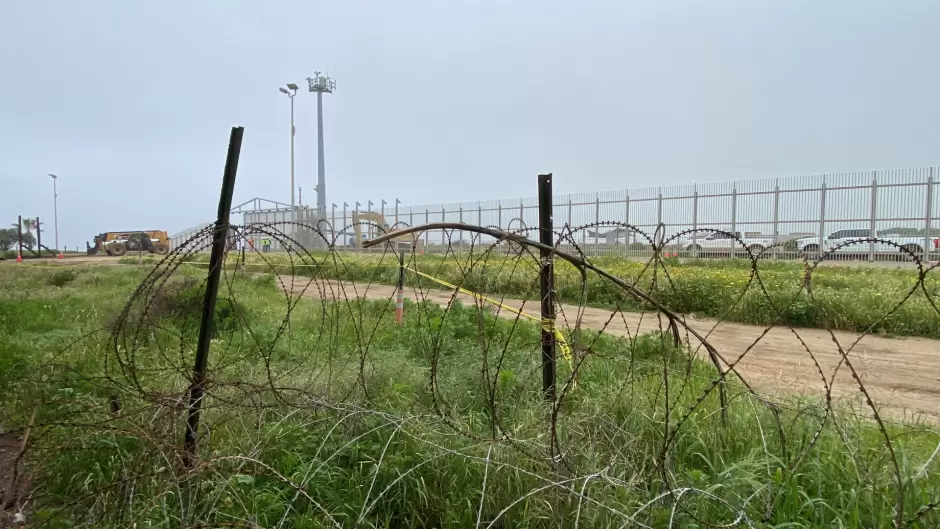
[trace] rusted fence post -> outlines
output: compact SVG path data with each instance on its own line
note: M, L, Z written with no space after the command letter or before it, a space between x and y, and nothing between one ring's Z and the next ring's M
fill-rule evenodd
M553 250L549 249L554 246L552 190L552 173L538 175L539 241L548 248L540 248L540 287L541 309L541 342L543 385L543 391L546 399L553 403L555 399L555 390L556 368L554 323L555 317L554 311Z
M215 226L203 307L193 375L190 387L190 397L187 426L184 441L184 465L191 469L195 461L201 404L204 396L204 388L217 294L225 255L231 205L244 129L243 127L232 127Z
M399 251L398 258L399 256L399 274L396 291L396 321L400 326L403 322L403 308L404 286L404 254Z

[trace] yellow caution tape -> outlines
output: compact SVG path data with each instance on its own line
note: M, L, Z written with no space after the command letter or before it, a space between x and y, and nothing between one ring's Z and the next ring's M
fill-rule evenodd
M477 300L488 302L513 313L518 315L540 323L542 330L553 333L561 351L563 356L571 366L572 360L571 350L560 330L555 325L554 320L550 319L541 319L525 313L518 309L506 305L496 300L491 299L477 293L473 292L430 275L411 268L405 267L405 270L408 270L448 288L456 290Z

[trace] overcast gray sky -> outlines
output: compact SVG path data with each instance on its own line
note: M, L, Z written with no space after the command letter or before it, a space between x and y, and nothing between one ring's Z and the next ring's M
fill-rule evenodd
M544 1L530 0L322 2L67 0L7 0L0 9L0 214L5 225L20 214L52 220L52 172L59 175L60 237L72 247L101 231L125 229L182 229L213 218L230 126L246 126L235 202L258 196L288 201L288 104L277 86L303 80L315 70L329 71L337 78L337 91L325 99L328 202L401 199L405 205L534 196L536 173L553 170L557 193L936 164L940 158L940 2L932 0L888 1ZM306 203L315 203L316 163L315 96L304 91L297 96L297 178Z

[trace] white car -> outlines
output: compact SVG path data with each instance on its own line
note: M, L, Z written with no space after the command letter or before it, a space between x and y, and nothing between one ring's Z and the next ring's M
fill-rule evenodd
M869 229L848 229L833 232L823 239L822 249L824 253L832 253L838 255L867 255L871 253L882 255L889 254L905 254L901 247L914 254L920 256L924 255L925 236L910 236L884 235L879 234L873 237ZM810 255L819 255L820 247L819 237L806 237L797 240L797 249L801 254ZM940 237L930 237L926 241L929 246L927 250L931 253L937 252L940 245ZM885 242L861 242L871 238L877 238Z
M683 249L694 254L705 254L740 252L743 256L746 252L741 243L755 255L759 254L768 247L772 246L774 242L773 236L756 236L752 237L744 236L739 232L734 232L735 237L722 233L716 233L707 234L703 233L694 239L686 238L683 243Z

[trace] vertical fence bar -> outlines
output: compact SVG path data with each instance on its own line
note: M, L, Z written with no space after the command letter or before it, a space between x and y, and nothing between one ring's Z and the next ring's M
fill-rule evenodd
M555 399L555 351L553 281L553 253L552 249L540 248L540 283L541 311L542 324L541 339L543 390L546 399L553 403ZM540 242L549 247L554 246L552 191L552 174L538 175L539 226Z
M693 197L692 226L693 230L691 247L692 251L692 257L697 258L698 256L697 234L698 224L698 210L699 194L696 186L694 190Z
M425 246L425 251L429 251L429 233L426 229L424 232ZM430 209L426 208L426 212L425 218L426 216L425 224L429 224L429 210Z
M934 168L930 167L926 185L927 191L926 205L924 245L925 260L930 260L929 256L932 249L936 251L936 248L932 248L932 231L933 205L933 196L934 192L933 188L934 182Z
M630 224L629 216L630 212L630 197L628 192L625 199L625 224ZM629 254L629 246L631 242L631 238L632 230L626 230L625 237L625 254Z
M877 192L878 188L877 177L877 171L873 171L872 176L870 203L869 236L869 237L873 238L877 237L876 223L877 207ZM868 258L869 262L874 262L875 258L875 242L869 242L869 254Z
M598 256L598 237L600 218L600 205L599 194L596 194L595 209L595 224L594 228L595 232L593 247L594 251L594 257Z
M662 222L662 207L663 203L662 190L661 186L658 193L657 210L657 231Z
M731 199L731 233L738 237L736 219L737 221L737 196L736 183L733 184ZM737 241L732 239L731 242L730 255L732 259L736 257Z
M463 210L462 205L458 205L458 223L464 223L463 214ZM459 233L459 247L462 252L463 250L464 240L463 242L464 231L463 233L462 229Z
M825 229L826 207L826 183L824 179L821 185L820 192L821 192L820 199L820 214L819 225L818 248L819 253L818 258L822 257L824 250Z
M502 202L498 203L497 214L497 225L499 229L503 229L502 222L502 208L501 203Z
M778 254L780 237L779 228L779 217L780 195L779 178L775 182L773 205L773 241L772 239L773 247L772 259L778 259Z
M525 224L524 219L524 205L522 200L520 200L519 213L520 225L520 229L522 229Z
M243 127L233 127L231 133L213 236L213 244L211 253L203 307L189 402L187 426L184 441L184 465L191 469L195 461L201 404L204 396L204 388L210 343L213 329L216 300L226 247L231 205L244 129Z

